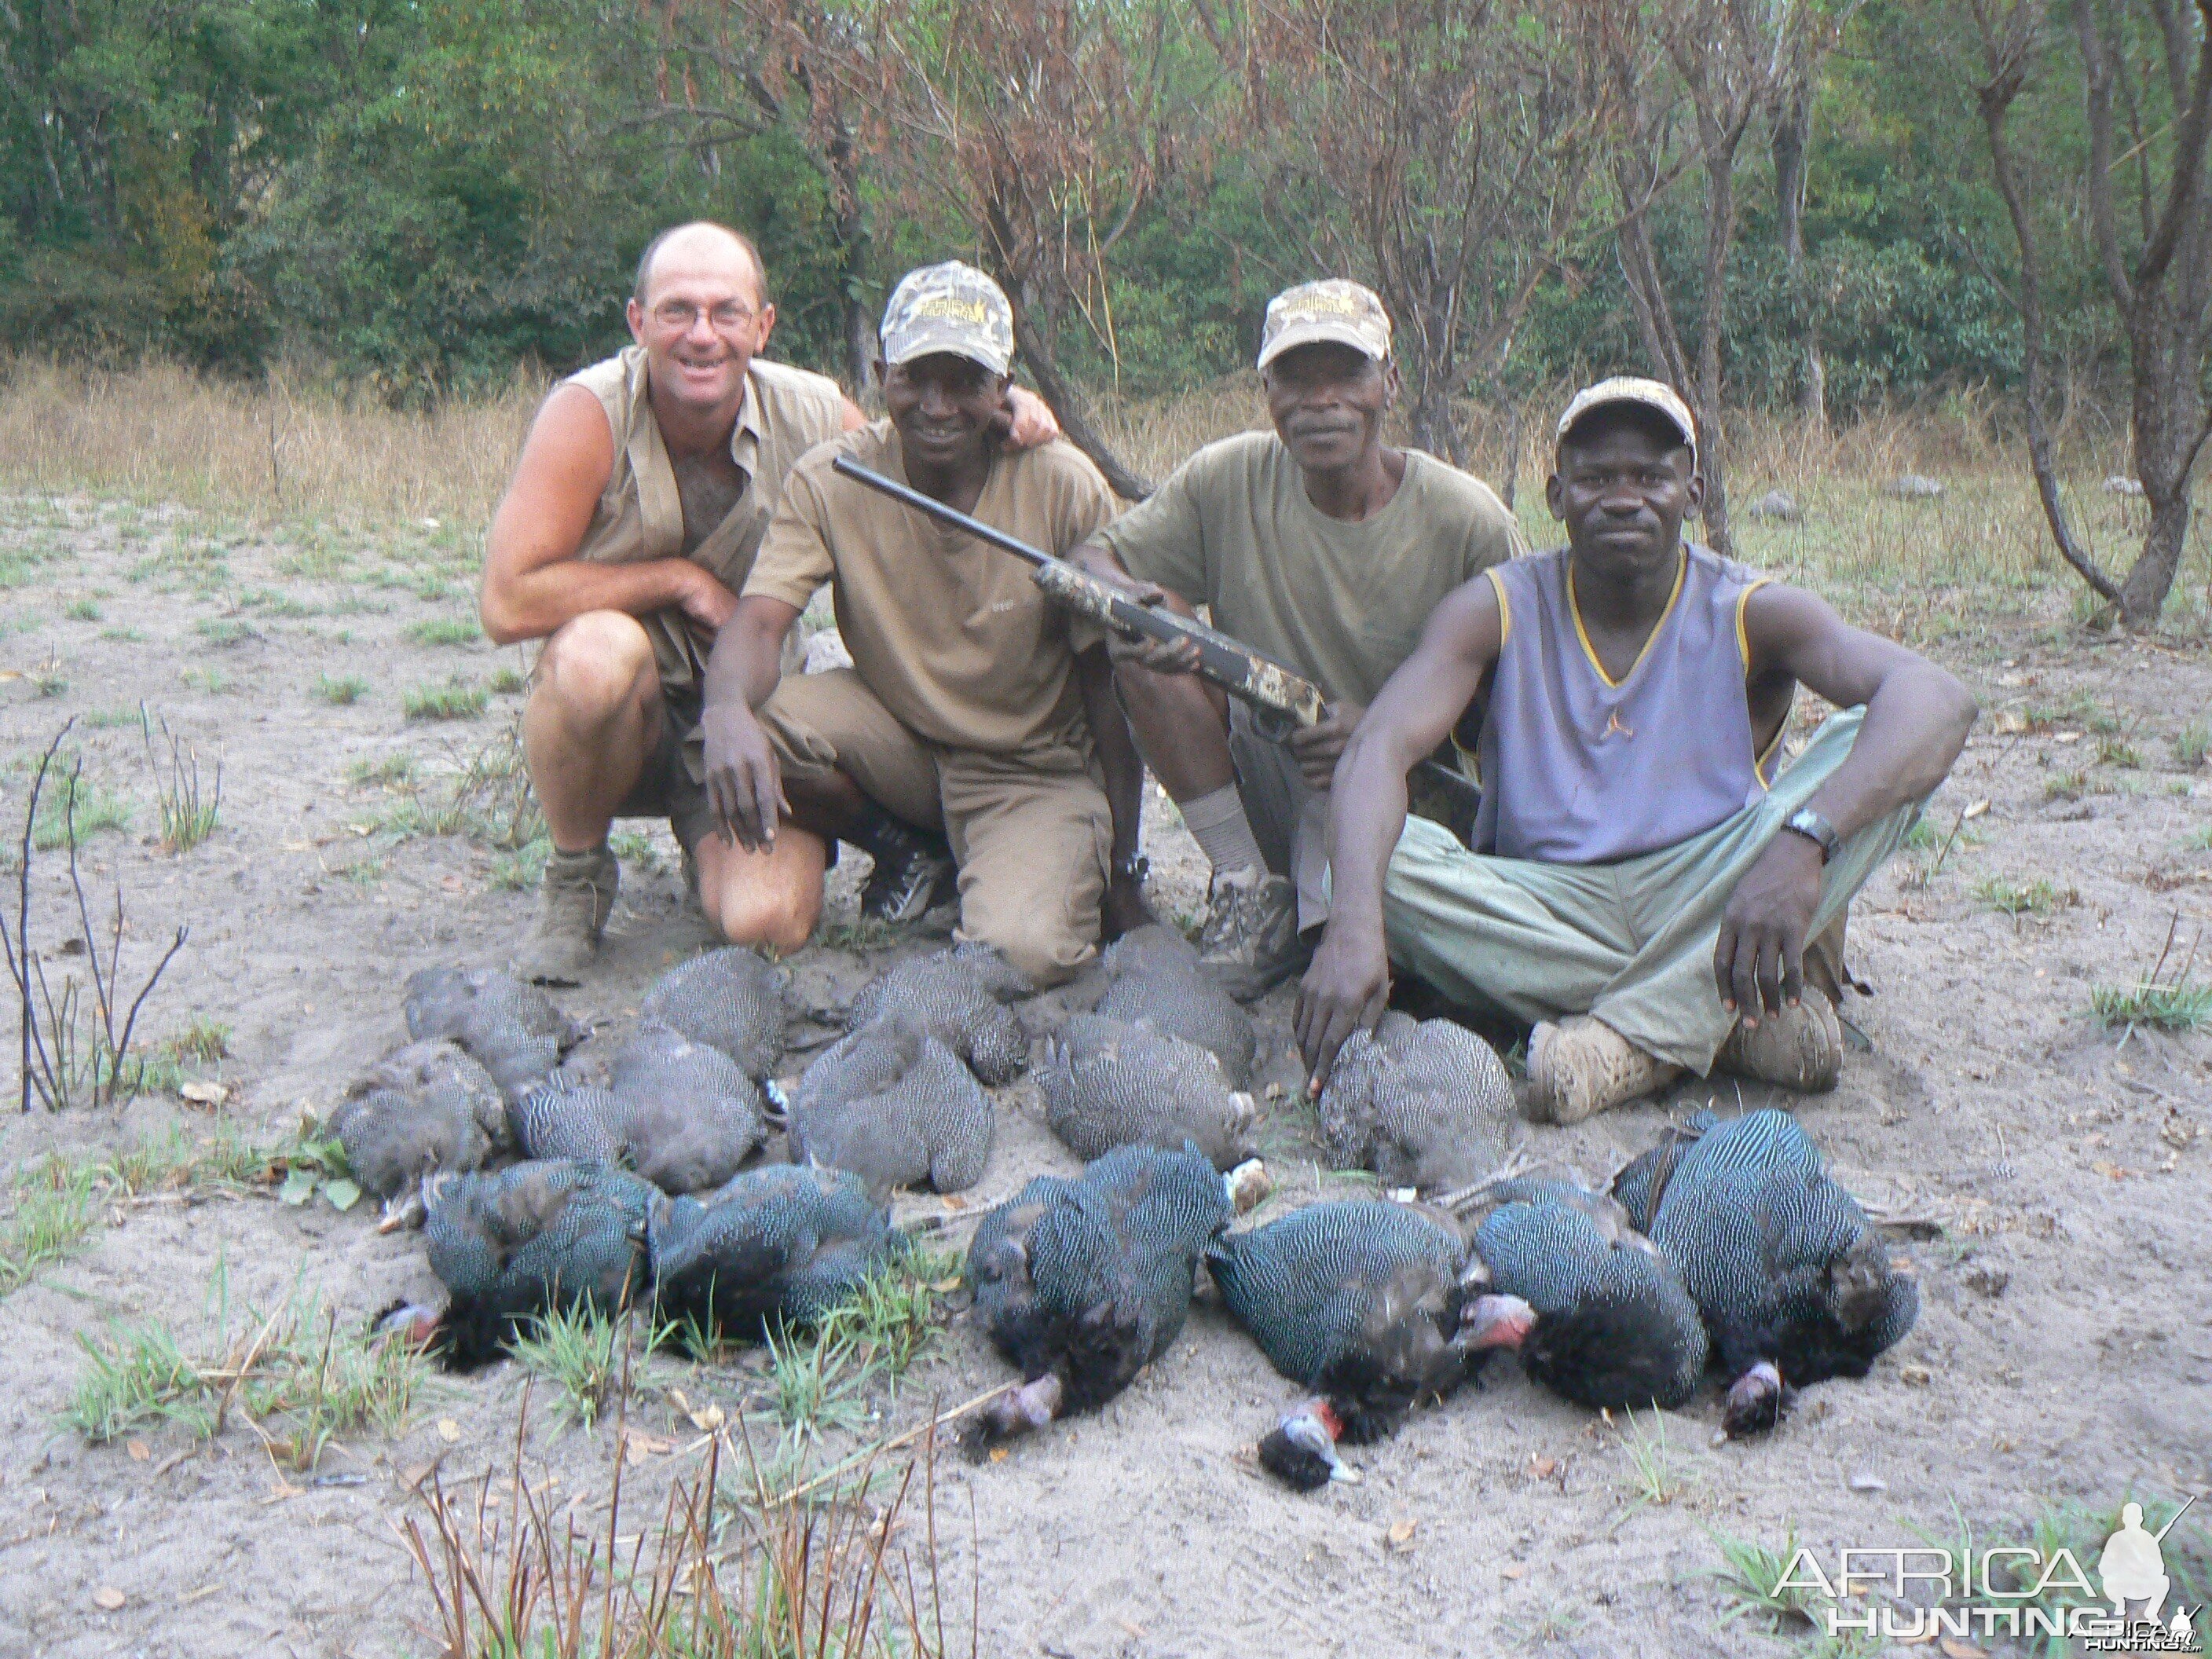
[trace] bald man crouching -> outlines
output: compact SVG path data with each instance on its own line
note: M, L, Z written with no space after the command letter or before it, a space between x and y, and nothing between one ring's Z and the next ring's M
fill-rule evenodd
M828 848L819 837L795 832L755 853L712 832L699 734L705 663L747 577L792 465L814 444L863 424L863 415L830 379L762 358L777 319L757 248L738 232L702 221L665 231L645 249L625 314L635 344L560 383L541 407L489 530L480 607L486 634L499 644L544 638L523 721L526 763L553 842L533 926L517 956L517 969L539 982L574 983L595 957L619 884L619 866L606 842L613 818L665 816L684 851L686 871L709 922L729 941L797 950L817 922ZM1023 393L1009 441L1020 448L1058 436L1048 410ZM881 886L896 890L900 858L930 859L931 848L875 848Z

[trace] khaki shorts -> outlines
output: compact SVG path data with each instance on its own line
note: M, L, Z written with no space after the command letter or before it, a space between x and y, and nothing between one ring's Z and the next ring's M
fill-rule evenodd
M960 938L991 944L1042 987L1063 982L1095 957L1111 846L1111 811L1091 757L1070 743L1010 757L951 748L925 740L891 715L850 668L786 678L759 714L786 773L802 781L840 770L884 809L910 824L944 832L959 868Z
M611 816L617 818L665 817L680 844L689 853L718 827L703 782L694 775L686 759L687 744L696 752L701 710L694 696L680 692L672 695L665 685L659 739L645 758L638 780Z

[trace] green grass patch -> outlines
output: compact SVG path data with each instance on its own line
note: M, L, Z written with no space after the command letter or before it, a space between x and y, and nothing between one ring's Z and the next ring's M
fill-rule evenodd
M2044 794L2047 799L2071 801L2079 799L2089 788L2089 778L2087 770L2076 769L2046 775L2043 783Z
M72 602L65 608L64 616L70 620L91 623L101 621L101 609L97 600L88 598L82 598Z
M811 1335L792 1331L766 1334L772 1407L794 1444L803 1446L832 1431L859 1430L869 1419L862 1389L872 1368L854 1341L830 1321Z
M93 1170L51 1155L21 1172L15 1182L15 1205L0 1229L0 1295L15 1289L42 1269L77 1253L97 1224L96 1179Z
M561 1419L588 1429L595 1424L621 1379L620 1322L586 1301L569 1310L552 1311L530 1321L529 1334L518 1338L513 1347L517 1361L552 1386L554 1413Z
M520 694L526 690L529 684L528 677L523 672L510 665L502 665L494 671L488 683L488 689L495 695L501 696Z
M127 830L134 810L130 800L64 768L67 763L58 759L56 769L40 796L31 842L36 850L49 851L66 847L73 832L79 846L94 834Z
M2097 763L2123 769L2135 769L2142 768L2144 763L2142 754L2134 745L2118 736L2107 736L2100 739L2095 751Z
M407 637L416 644L427 647L464 647L475 643L483 638L481 629L476 620L457 617L437 617L422 620L410 625L405 631Z
M402 704L404 715L410 720L473 720L482 716L488 706L489 694L483 687L456 680L443 685L422 685L408 689L403 694Z
M608 847L622 862L636 866L647 872L658 872L663 866L660 853L650 834L642 830L633 830L617 832L609 836Z
M325 673L318 676L313 693L323 702L337 707L352 706L370 690L369 682L363 677L356 675L333 676Z
M2192 1031L2212 1024L2212 982L2199 982L2191 975L2177 981L2143 980L2127 986L2099 985L2091 989L2091 1012L2108 1027L2142 1026L2172 1033Z
M2061 889L2045 878L2037 878L2021 884L1996 878L1985 878L1976 882L1971 890L1973 899L1981 906L2016 919L2024 915L2043 916L2079 902L2078 892L2071 887Z
M2212 753L2212 722L2199 719L2184 726L2172 740L2174 757L2178 765L2187 770L2200 769L2205 763L2208 753Z
M234 682L220 672L213 669L186 669L179 672L179 680L185 685L210 696L226 695L234 690Z
M101 629L99 638L105 641L131 643L143 643L147 637L138 628L129 626L110 626Z
M349 782L356 787L379 787L404 789L416 783L420 776L419 759L412 751L403 750L380 757L358 760L348 766L346 775Z
M539 887L551 849L550 840L540 838L514 852L497 854L491 859L489 880L493 890L507 891L534 891Z
M256 635L246 623L229 617L201 617L195 623L195 631L210 645L218 647L234 647Z

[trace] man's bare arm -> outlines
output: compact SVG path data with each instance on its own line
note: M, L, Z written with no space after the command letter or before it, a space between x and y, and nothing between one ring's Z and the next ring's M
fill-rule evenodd
M1330 793L1329 845L1331 913L1322 943L1301 985L1295 1030L1310 1073L1309 1091L1318 1093L1342 1044L1356 1029L1371 1028L1386 1006L1389 980L1382 910L1384 876L1405 823L1408 805L1407 773L1442 742L1496 661L1503 639L1495 588L1480 577L1455 591L1431 614L1415 651L1388 680L1352 736L1336 768Z
M725 830L749 851L773 848L780 819L789 813L773 747L754 713L774 692L780 681L782 643L801 612L784 601L758 594L744 597L718 635L705 672L702 721L708 800Z
M676 606L709 626L720 626L735 599L706 569L679 558L604 565L580 561L576 555L613 471L614 441L603 407L593 394L580 386L557 387L539 410L489 531L479 611L486 635L500 645L548 635L580 614L613 610L636 616Z
M1950 772L1978 711L1973 698L1953 675L1894 642L1847 625L1825 601L1802 590L1776 584L1759 589L1747 602L1744 617L1753 678L1784 673L1840 708L1864 705L1865 714L1850 754L1807 803L1845 836L1932 793ZM1715 980L1723 1004L1754 1027L1760 1016L1801 1000L1802 951L1820 892L1820 849L1805 836L1781 834L1738 883L1723 917L1715 954Z

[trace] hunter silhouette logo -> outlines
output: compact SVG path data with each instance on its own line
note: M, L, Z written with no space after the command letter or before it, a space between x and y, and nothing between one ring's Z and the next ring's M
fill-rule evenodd
M1941 1547L1841 1549L1831 1575L1810 1548L1798 1548L1771 1593L1815 1593L1824 1601L1820 1620L1831 1638L1859 1633L1888 1641L1925 1642L1942 1637L2073 1639L2081 1653L2202 1654L2205 1640L2196 1626L2203 1609L2165 1606L2173 1587L2162 1547L2167 1536L2196 1502L2193 1495L2154 1533L2145 1526L2141 1505L2130 1501L2096 1556L2094 1582L2071 1549L2062 1546L2047 1554L2025 1545L1957 1552Z

